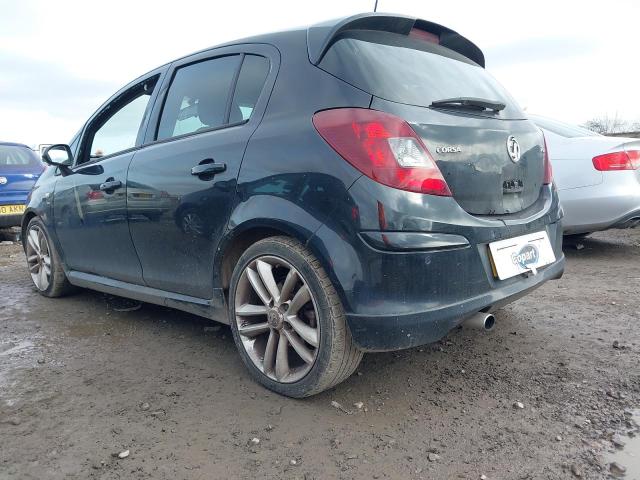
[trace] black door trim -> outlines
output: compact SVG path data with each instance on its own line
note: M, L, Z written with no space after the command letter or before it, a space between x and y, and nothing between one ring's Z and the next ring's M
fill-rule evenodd
M67 278L72 285L145 302L177 309L229 325L226 302L223 290L219 288L213 288L213 297L209 299L203 299L112 279L97 275L76 271L67 271Z

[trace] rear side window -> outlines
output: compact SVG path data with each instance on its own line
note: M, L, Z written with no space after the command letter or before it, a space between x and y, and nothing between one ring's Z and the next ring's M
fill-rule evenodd
M264 85L269 69L269 62L267 58L255 55L245 55L237 83L230 112L229 123L237 123L248 120L251 116Z
M524 114L510 95L485 69L458 53L435 43L421 39L393 33L373 31L349 31L331 46L319 64L322 69L371 94L389 101L427 107L434 101L458 97L475 97L505 103L507 108L499 113L500 118L525 118Z
M36 154L31 150L25 147L9 145L0 145L0 169L18 169L21 167L33 167L40 166L40 162Z
M233 82L240 63L240 55L233 55L204 61L186 66L177 70L169 89L163 109L158 130L157 139L159 140L219 127L227 123L227 108Z

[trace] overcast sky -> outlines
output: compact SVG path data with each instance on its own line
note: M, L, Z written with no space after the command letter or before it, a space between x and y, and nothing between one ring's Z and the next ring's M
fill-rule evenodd
M319 22L328 19L372 10L374 0L266 1L164 1L120 0L100 1L0 0L0 139L30 144L67 142L87 118L102 102L123 85L143 73L182 55L237 38ZM472 40L485 52L487 68L515 97L527 111L575 123L581 123L595 116L618 114L623 119L640 120L640 64L638 60L640 4L637 0L580 1L538 0L534 2L459 0L379 0L378 11L409 14L446 25Z

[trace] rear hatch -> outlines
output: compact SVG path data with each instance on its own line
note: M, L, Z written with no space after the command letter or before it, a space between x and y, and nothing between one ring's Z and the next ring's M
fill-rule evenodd
M319 63L319 67L374 96L371 108L394 114L406 120L420 137L439 167L455 199L464 210L475 215L508 215L528 208L539 198L544 179L544 139L539 129L529 121L513 99L484 68L465 56L440 44L438 34L414 29L407 35L373 30L350 30L339 35Z
M0 204L3 199L16 198L24 200L32 188L39 175L34 173L9 173L0 169Z
M24 146L9 144L0 144L0 205L9 204L25 203L27 197L33 186L43 170L43 165L39 160L35 152Z
M501 215L518 212L530 206L538 199L543 181L543 142L540 132L527 121L481 122L481 125L458 118L456 124L429 123L437 120L421 116L413 122L408 118L413 128L421 138L436 161L454 197L461 207L470 213L478 215ZM510 138L514 138L518 143L520 150L520 159L516 162L512 160L509 154L507 144Z

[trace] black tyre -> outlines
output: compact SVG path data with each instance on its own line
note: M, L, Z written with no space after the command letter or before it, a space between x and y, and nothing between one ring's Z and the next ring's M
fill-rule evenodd
M354 344L347 326L341 302L328 276L314 255L299 242L287 237L272 237L260 241L248 248L238 261L232 276L229 300L230 320L234 339L244 363L253 377L261 384L280 394L297 398L313 395L337 385L353 373L361 361L362 353Z
M23 242L28 267L31 278L35 286L39 293L47 297L58 297L71 292L73 288L69 283L63 269L60 258L52 242L44 224L38 217L34 217L28 224Z

